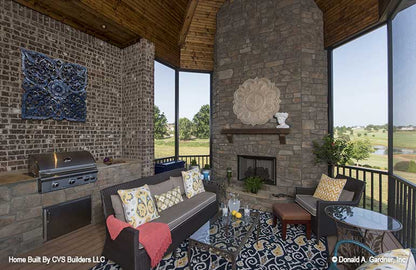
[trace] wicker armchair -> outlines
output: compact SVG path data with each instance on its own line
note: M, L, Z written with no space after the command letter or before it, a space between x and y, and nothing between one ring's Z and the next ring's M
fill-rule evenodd
M317 213L311 213L312 217L312 231L317 235L318 239L323 236L328 236L336 234L336 227L335 223L331 218L327 216L324 210L326 206L333 205L344 205L357 206L360 202L365 185L363 181L358 180L342 175L338 175L337 178L348 179L343 189L354 192L354 198L350 201L325 201L317 200L315 209ZM296 195L300 194L303 195L313 195L315 191L316 187L311 188L297 187L295 191ZM305 209L309 212L311 210Z

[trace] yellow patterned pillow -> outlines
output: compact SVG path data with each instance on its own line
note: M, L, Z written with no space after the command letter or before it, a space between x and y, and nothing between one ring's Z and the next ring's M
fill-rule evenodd
M372 260L364 264L357 268L357 270L412 270L416 269L415 263L415 259L414 259L410 249L395 249L378 255L372 258Z
M160 212L166 209L183 201L180 188L178 185L177 187L165 193L160 194L154 196L155 198L158 211Z
M124 190L119 190L117 191L122 201L123 205L124 214L127 222L135 228L143 224L159 217L158 213L151 195L148 185L144 185L144 186L136 188Z
M338 201L338 200L345 185L347 180L345 179L335 179L328 176L324 174L322 174L322 176L317 188L314 193L313 197L326 201Z
M198 168L187 171L182 171L182 176L184 184L185 192L185 193L188 199L200 193L205 192L204 186L203 183L201 179L201 175L199 172Z

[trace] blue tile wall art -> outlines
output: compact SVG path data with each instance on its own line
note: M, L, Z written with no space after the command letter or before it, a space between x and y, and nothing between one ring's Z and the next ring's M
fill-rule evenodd
M22 119L48 119L76 121L85 122L86 116L86 98L87 70L85 67L75 64L66 62L60 59L53 59L43 54L28 50L21 48L22 58L22 70L24 77L22 85L24 92L22 99Z

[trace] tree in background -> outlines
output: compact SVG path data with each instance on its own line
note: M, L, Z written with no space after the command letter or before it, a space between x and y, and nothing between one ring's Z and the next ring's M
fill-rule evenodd
M366 159L370 157L370 153L374 153L374 148L373 148L369 139L358 139L360 140L355 140L351 142L351 146L352 150L351 159L355 159L357 165L360 160L362 160Z
M167 119L164 113L162 112L159 111L161 110L157 107L159 106L154 105L154 135L155 139L162 139L165 137L164 136L168 135L167 120Z
M205 139L209 138L210 134L210 127L209 123L210 119L210 109L209 105L203 105L193 118L193 133L192 131L193 136L197 137L198 138Z
M189 119L184 117L179 119L179 139L182 140L187 140L191 139L191 137L193 130L193 124Z

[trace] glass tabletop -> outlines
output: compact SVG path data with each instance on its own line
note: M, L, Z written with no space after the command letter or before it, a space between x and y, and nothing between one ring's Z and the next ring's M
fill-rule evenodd
M259 221L259 213L251 211L249 216L244 216L244 211L240 210L243 216L239 220L231 215L223 216L219 213L212 218L192 235L191 234L190 239L215 248L232 253L237 252L245 243Z
M351 226L358 228L369 230L380 231L397 231L402 229L402 224L394 218L387 216L383 214L366 209L358 207L343 205L330 205L325 208L325 213L334 220L345 224Z

